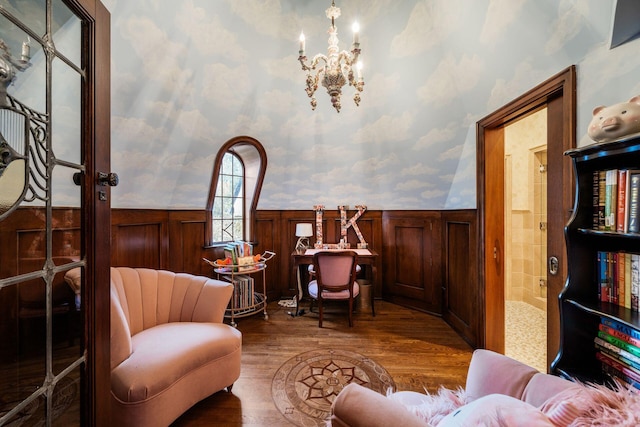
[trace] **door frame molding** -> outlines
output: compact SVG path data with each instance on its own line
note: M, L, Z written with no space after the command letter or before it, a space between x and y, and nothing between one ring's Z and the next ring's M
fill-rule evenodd
M503 129L506 124L518 118L526 115L548 104L552 99L561 98L561 118L551 117L551 120L560 120L562 152L576 146L576 72L574 64L479 121L476 125L477 151L477 210L478 220L479 294L481 311L480 315L482 328L479 341L480 347L504 353L504 278L500 282L487 280L490 266L493 262L493 255L486 252L489 244L487 238L500 232L492 222L488 221L487 210L487 183L486 166L489 150L504 150ZM573 205L574 181L570 163L562 161L562 201L564 216L568 218ZM548 331L548 343L559 340L559 331ZM493 178L497 179L495 175L503 178L504 171L492 171ZM561 267L561 277L566 277L566 261ZM491 310L502 310L495 317ZM548 307L553 295L549 293ZM504 264L498 270L504 273Z
M110 81L111 45L111 14L100 0L63 0L84 22L83 34L84 42L83 47L87 52L86 63L82 64L86 72L86 92L83 96L83 119L85 126L83 137L83 161L85 165L83 188L83 206L82 227L84 231L83 256L86 260L85 278L83 282L84 326L84 339L86 355L86 378L82 385L81 418L83 424L99 427L111 425L110 338L110 302L111 192L109 188L101 186L97 179L98 172L110 172L110 156L111 88ZM107 200L99 200L98 191L106 191Z

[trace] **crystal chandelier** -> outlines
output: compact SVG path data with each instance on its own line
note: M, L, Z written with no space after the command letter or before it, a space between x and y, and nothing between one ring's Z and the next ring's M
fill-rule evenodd
M358 34L359 28L356 22L353 26L353 48L351 52L344 50L340 53L338 45L337 29L334 20L340 16L340 10L333 0L331 7L326 10L326 16L332 20L328 31L329 35L328 55L320 54L315 55L308 66L306 62L304 33L300 34L300 43L299 58L303 71L307 71L306 86L306 91L311 100L312 111L316 108L317 102L314 96L320 80L330 96L333 107L339 112L341 108L340 98L342 93L342 87L347 83L355 88L354 102L358 107L361 99L359 93L363 91L364 82L361 69L363 65L358 60L361 51ZM357 80L354 76L353 67L357 69ZM324 61L324 66L317 67L320 60Z

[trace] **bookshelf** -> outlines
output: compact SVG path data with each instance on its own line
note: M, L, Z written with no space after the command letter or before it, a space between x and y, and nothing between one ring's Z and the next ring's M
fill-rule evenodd
M604 324L615 325L620 336L640 334L640 315L636 307L631 306L631 287L636 284L634 292L637 296L637 274L632 278L631 270L623 267L632 259L631 254L640 254L640 234L629 229L629 213L633 207L625 200L630 200L629 186L620 188L626 195L619 204L611 189L605 189L600 181L607 171L634 171L640 167L640 136L626 140L592 145L570 150L565 153L572 160L576 181L576 195L573 214L565 228L568 266L568 275L564 290L559 294L561 332L559 351L551 366L552 372L563 377L599 383L609 383L612 375L633 384L633 379L624 373L621 368L634 365L615 351L622 345L607 348L596 339ZM609 222L605 225L603 219L603 211L615 216L619 226ZM606 211L602 201L602 196L610 198ZM619 271L616 262L622 256L622 265Z

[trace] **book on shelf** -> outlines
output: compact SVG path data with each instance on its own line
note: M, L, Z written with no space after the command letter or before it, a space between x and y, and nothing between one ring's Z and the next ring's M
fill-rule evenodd
M608 275L607 262L608 258L605 251L599 251L597 252L598 290L598 299L603 302L608 302Z
M615 358L605 353L601 352L596 352L596 358L600 361L614 368L622 373L626 376L632 379L637 382L640 382L640 372L629 366L625 365L621 363Z
M639 308L638 305L640 297L640 255L623 252L596 251L596 273L598 289L597 290L598 301L612 303L624 307L637 312Z
M627 178L629 182L627 212L628 220L627 232L632 233L636 233L640 232L640 222L638 216L638 211L640 204L640 170L629 170Z
M599 208L600 198L600 175L601 171L593 171L592 178L593 182L592 189L592 197L593 195L592 204L593 208L592 215L592 229L596 230L600 229L600 214L604 215L604 211L600 212Z
M605 325L611 328L623 333L636 339L640 339L640 330L635 329L628 326L616 320L606 317L601 317L601 324Z
M640 357L640 348L625 342L624 341L614 337L601 331L598 331L597 335L604 340L615 346L620 348L633 354L636 356Z
M618 258L619 253L615 252L609 252L611 260L610 262L611 274L611 278L610 297L609 301L615 304L618 304L619 298L619 286L618 288L619 281Z
M616 226L615 230L618 232L626 232L625 223L629 223L626 219L627 205L627 173L628 171L624 169L619 169L617 177L617 190L616 213Z
M630 282L631 290L630 303L632 311L639 311L640 307L640 255L636 254L631 254L631 284Z
M613 350L596 345L596 349L605 354L615 359L622 364L631 368L639 372L640 364L632 360L627 358L623 355ZM625 353L628 354L630 353Z
M625 300L625 290L626 278L625 276L626 272L625 257L625 253L621 252L617 254L617 274L616 278L617 286L616 285L617 293L617 299L616 303L621 306L624 306Z
M593 207L592 218L592 226L593 230L612 231L626 233L640 233L640 219L638 215L640 207L640 170L634 169L613 169L601 171L593 171L592 176L592 203Z
M255 291L254 280L251 276L245 275L235 275L232 280L231 276L225 276L225 279L231 282L234 286L234 290L230 304L235 309L251 308L255 305L254 292Z
M617 205L617 180L618 174L616 169L606 170L605 193L605 231L616 231Z
M605 230L605 217L606 183L606 171L599 171L599 188L598 195L599 193L598 210L598 218L599 216L598 230Z
M599 330L616 338L620 339L629 344L640 348L640 339L635 338L623 332L606 325L607 324L600 323Z
M624 284L624 307L630 309L631 309L631 283L632 277L631 272L632 254L628 253L624 253L624 259L625 257L624 265L625 269L624 270L624 275L625 279Z
M602 363L602 368L603 372L613 378L617 379L619 382L628 384L636 388L636 389L640 389L640 382L634 380L625 375L611 366L607 365L609 364Z
M633 363L637 366L640 366L640 357L636 356L631 353L612 344L598 337L595 337L594 340L595 347L598 349L605 350Z

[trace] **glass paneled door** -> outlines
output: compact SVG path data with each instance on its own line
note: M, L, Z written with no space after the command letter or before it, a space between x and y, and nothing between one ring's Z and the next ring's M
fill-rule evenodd
M87 114L88 97L92 92L86 73L89 55L87 24L62 0L0 0L0 425L81 425L86 408L87 359L86 306L94 303L84 296L87 269L91 264L87 255L87 236L94 236L86 227L88 208L83 186L88 169L85 162L93 143L86 130L92 127Z

